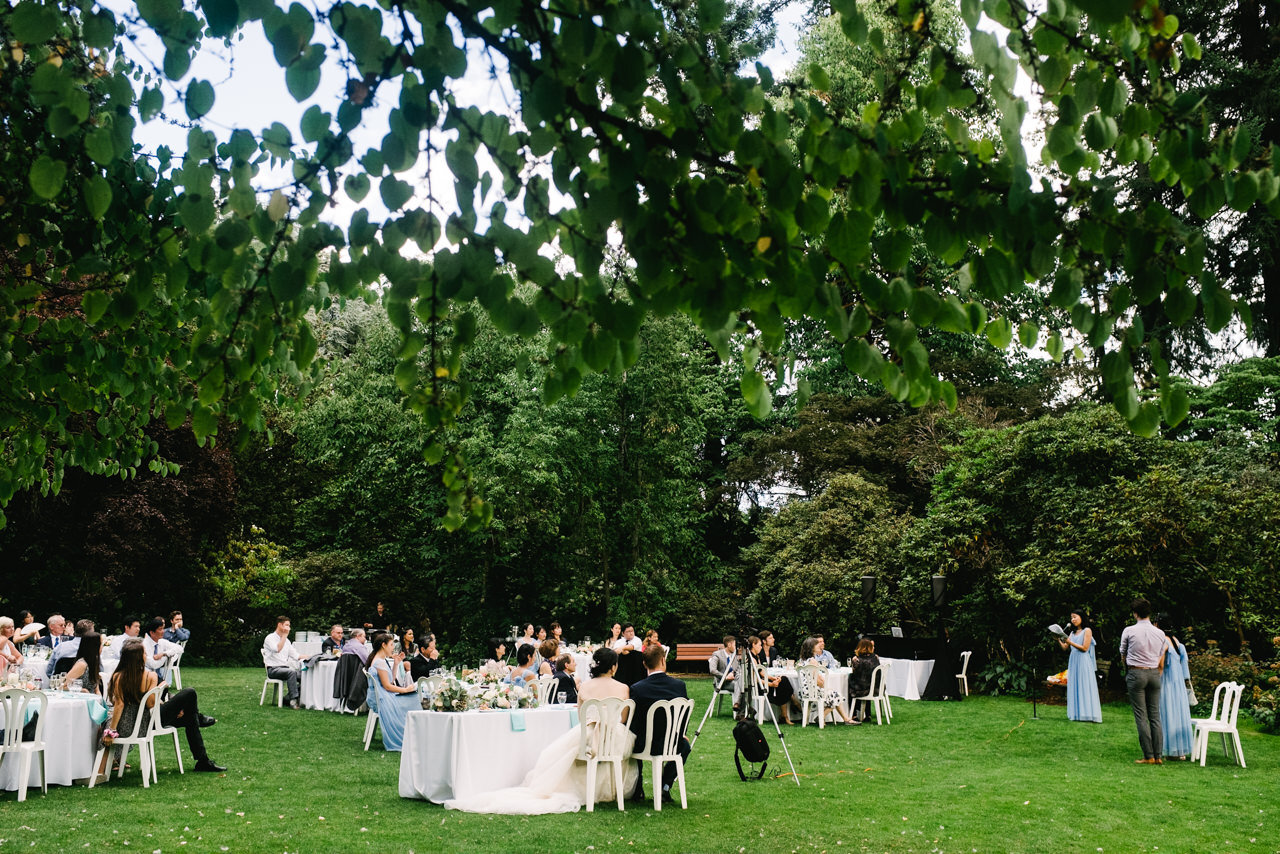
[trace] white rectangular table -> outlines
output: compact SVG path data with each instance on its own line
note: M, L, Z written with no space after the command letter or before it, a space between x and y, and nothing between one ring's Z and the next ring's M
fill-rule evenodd
M429 711L410 711L406 719L399 778L400 797L422 799L438 803L448 800L520 785L528 771L533 768L543 748L574 725L575 707L546 707L515 712L523 717L525 730L517 731L512 728L512 711L477 711L457 713Z
M300 690L301 704L304 708L333 711L338 711L341 700L333 697L333 693L337 664L337 658L322 658L301 673Z
M880 657L881 663L886 666L886 686L888 695L909 700L919 700L924 693L934 665L933 659L922 660L900 659Z
M56 693L49 696L43 733L46 771L49 785L72 785L75 780L87 780L93 773L93 762L97 747L98 724L90 716L90 702L97 702L96 715L101 718L106 707L86 694L64 696ZM0 765L0 789L15 792L18 788L18 762L16 757L6 754ZM40 788L40 756L33 756L27 788ZM0 710L0 724L7 725Z

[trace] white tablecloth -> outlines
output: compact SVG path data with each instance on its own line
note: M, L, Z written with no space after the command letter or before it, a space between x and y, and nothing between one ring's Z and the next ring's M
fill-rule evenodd
M847 710L849 706L848 680L852 670L847 667L841 667L828 670L825 680L824 691L838 691L842 706ZM770 668L769 675L783 675L790 681L798 699L800 687L798 671L794 669L780 670ZM816 710L811 712L812 720L816 722Z
M437 803L450 799L519 785L534 765L543 748L572 727L575 707L545 707L513 713L504 711L451 713L430 711L412 711L407 714L399 777L400 797L424 799ZM512 714L523 715L525 730L516 732L512 729Z
M934 665L934 660L921 660L899 659L880 657L881 664L886 665L887 694L909 700L919 700L926 687Z
M72 785L73 781L86 779L91 776L97 745L98 726L89 715L89 698L93 695L65 696L54 694L49 697L43 734L45 745L45 762L49 785ZM14 791L18 788L18 761L16 756L6 754L0 765L0 789ZM40 784L40 758L37 754L32 760L27 788L38 788ZM0 710L0 721L7 725Z
M337 658L322 658L301 674L300 691L301 704L303 708L334 711L338 710L340 701L332 697L337 665Z

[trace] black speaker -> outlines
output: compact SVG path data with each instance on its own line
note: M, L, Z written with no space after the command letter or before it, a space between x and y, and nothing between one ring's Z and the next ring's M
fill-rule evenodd
M870 575L862 575L861 580L862 600L864 605L868 605L874 600L877 584L877 580L876 576Z
M936 574L932 576L932 596L934 606L940 608L946 603L946 578L944 575Z

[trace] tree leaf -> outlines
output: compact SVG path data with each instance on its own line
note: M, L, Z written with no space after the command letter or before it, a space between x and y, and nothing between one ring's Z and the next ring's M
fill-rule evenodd
M61 192L66 178L67 170L67 164L59 160L55 160L46 154L41 154L33 163L29 171L28 178L29 183L35 193L39 196L46 199L53 199Z
M84 188L84 196L87 208L94 219L101 220L110 207L112 196L112 190L106 179L100 175L94 174L86 180Z
M210 112L215 100L215 93L212 84L205 80L196 79L192 81L186 92L185 104L188 117L193 120L197 120Z

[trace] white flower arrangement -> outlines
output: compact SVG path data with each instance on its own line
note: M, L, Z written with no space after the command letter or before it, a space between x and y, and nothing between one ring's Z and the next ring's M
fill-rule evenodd
M471 710L506 710L532 708L537 706L536 693L523 686L511 683L486 681L473 684L449 677L430 698L423 701L424 709L447 712L459 712Z
M423 703L424 708L428 710L447 712L462 712L471 708L471 697L467 684L451 676L445 679L436 692L428 698L424 696Z
M469 673L465 677L467 681L474 685L482 685L502 683L508 672L508 668L500 662L489 661L478 669Z

